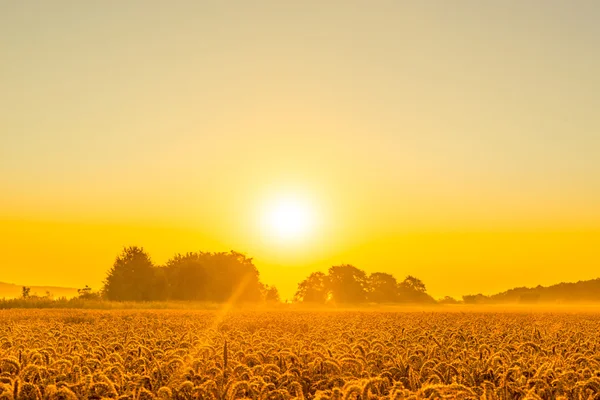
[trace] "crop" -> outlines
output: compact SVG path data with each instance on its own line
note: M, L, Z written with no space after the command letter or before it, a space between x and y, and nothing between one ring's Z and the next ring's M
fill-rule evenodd
M600 315L591 313L407 312L347 311L235 311L224 315L217 311L177 310L142 311L120 310L1 310L0 315L0 399L238 399L375 399L435 398L534 399L600 399Z

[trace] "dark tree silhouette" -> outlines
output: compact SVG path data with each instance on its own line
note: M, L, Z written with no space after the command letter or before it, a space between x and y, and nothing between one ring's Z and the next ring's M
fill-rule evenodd
M540 285L531 288L523 287L519 287L489 296L484 300L489 303L560 303L583 302L596 302L600 301L600 278L591 280L574 282L563 282L546 287ZM470 301L470 296L463 296L469 299ZM485 299L479 298L480 302Z
M398 301L398 284L396 280L392 275L387 273L376 272L369 275L369 291L368 295L369 301L377 303L390 303Z
M104 292L107 299L119 301L146 301L155 299L154 291L155 283L155 268L148 254L144 252L143 248L133 246L125 248L122 252L116 259L112 267L109 271L104 286Z
M426 293L426 288L424 283L419 279L409 275L405 279L405 280L398 285L398 294L400 302L413 303L435 303L434 299Z
M155 300L188 300L218 302L256 302L264 300L279 301L279 295L275 287L266 287L259 281L259 274L251 259L240 253L234 251L226 252L204 252L177 254L167 262L165 266L154 266L148 255L140 247L128 247L118 256L105 281L103 292L107 300L130 300L134 301Z
M424 293L426 292L426 288L424 283L421 280L410 275L409 274L401 284L402 287L407 290L412 291Z
M327 302L342 304L357 304L369 301L376 303L393 303L397 302L416 303L436 303L426 292L425 284L417 278L409 276L401 283L397 283L395 277L390 274L378 272L373 273L369 276L362 270L351 265L340 265L329 268L327 275L321 272L312 273L308 278L300 283L294 299L295 302L314 303L323 304Z
M164 271L168 298L175 300L210 300L209 285L209 272L207 266L206 257L204 253L188 253L185 255L177 254L167 262Z
M365 272L351 265L330 266L328 273L330 289L333 300L337 303L348 303L352 304L365 302L367 300L368 286L368 279Z
M172 299L223 302L231 301L254 302L262 300L264 287L259 280L259 274L251 259L240 253L232 251L214 253L206 252L188 253L184 255L179 254L168 261L164 269L167 296Z
M438 301L439 304L459 304L459 301L450 296L445 296L445 297L439 300Z
M264 288L264 298L267 303L279 303L280 301L280 296L277 288L274 286L265 285Z
M490 303L490 301L489 297L482 294L478 294L474 295L464 295L463 298L463 302L466 304L483 304Z
M168 271L165 266L158 266L154 268L154 280L152 288L152 293L155 300L165 301L170 299L169 294L169 290Z
M219 253L203 253L206 257L210 280L210 297L213 301L222 302L234 301L239 302L256 302L261 300L263 287L259 280L259 273L252 260L241 253L233 251L227 253L223 252Z
M328 300L329 292L329 286L328 277L322 272L315 272L310 274L308 278L298 284L298 288L294 297L294 301L301 302L319 304L323 304Z
M88 295L92 293L92 289L87 285L85 287L77 290L78 294L78 295L80 298L84 298L88 296Z

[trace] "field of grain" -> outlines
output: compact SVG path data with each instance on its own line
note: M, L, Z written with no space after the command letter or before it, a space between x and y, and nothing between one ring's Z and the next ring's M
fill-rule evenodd
M225 314L213 311L113 311L1 310L0 315L0 399L100 399L104 398L141 399L277 399L306 398L337 399L470 398L503 399L511 398L578 399L600 398L600 315L591 313L384 312L338 312L294 311L233 312Z

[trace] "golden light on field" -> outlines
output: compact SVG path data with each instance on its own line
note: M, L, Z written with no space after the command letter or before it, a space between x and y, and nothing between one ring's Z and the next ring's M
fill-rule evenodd
M287 196L275 199L268 203L263 211L261 220L263 233L269 241L285 243L297 242L309 239L310 235L314 233L315 221L314 211L306 200L292 196Z
M460 311L415 310L403 313L352 311L326 312L313 311L293 312L271 310L266 312L230 312L225 315L209 310L20 310L3 310L3 319L10 322L0 325L4 353L0 362L4 378L0 388L2 399L33 399L122 398L163 399L198 398L215 399L269 398L292 399L424 399L428 398L495 399L533 398L538 399L597 399L599 370L596 349L600 344L600 317L596 314L561 312L494 312L488 309L486 314ZM107 373L83 374L90 370L89 363L77 364L71 358L93 361L97 369ZM20 360L44 360L52 369L31 363L22 367ZM140 365L152 364L153 372L139 378ZM61 336L59 341L47 334L59 330ZM319 348L305 352L298 358L296 349ZM187 359L194 368L182 368ZM111 347L111 354L103 355L106 347ZM421 368L410 367L418 362ZM91 354L99 355L89 360Z

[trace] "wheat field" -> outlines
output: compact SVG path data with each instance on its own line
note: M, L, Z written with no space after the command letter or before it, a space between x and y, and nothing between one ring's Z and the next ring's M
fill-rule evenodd
M238 311L226 313L215 311L196 311L2 310L0 316L0 399L309 399L415 399L419 398L550 399L600 399L600 314L588 313L413 312L339 311Z

